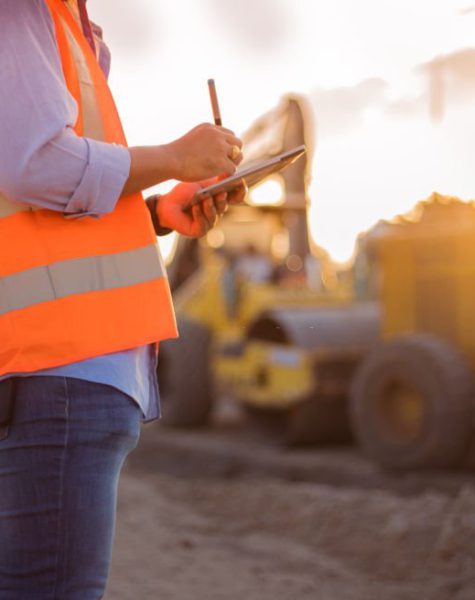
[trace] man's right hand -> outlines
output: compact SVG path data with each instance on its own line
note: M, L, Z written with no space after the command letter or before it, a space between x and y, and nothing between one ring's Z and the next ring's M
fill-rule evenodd
M199 181L222 175L232 175L235 171L237 166L243 159L240 151L232 161L233 145L242 148L242 142L233 132L225 128L206 123L197 126L180 138L168 144L157 146L134 147L129 149L131 160L130 172L121 194L125 196L142 191L164 181L171 179L187 182Z
M167 149L173 158L175 172L173 178L182 181L198 181L222 174L231 175L235 172L237 166L242 160L242 153L233 160L231 158L233 145L242 148L242 141L229 129L207 123L203 123L194 128L177 140L167 145Z

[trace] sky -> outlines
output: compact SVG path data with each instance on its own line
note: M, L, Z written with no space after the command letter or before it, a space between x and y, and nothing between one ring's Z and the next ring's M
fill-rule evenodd
M101 25L113 53L113 67L110 81L131 145L159 144L174 140L199 123L212 120L206 81L212 76L216 81L224 125L241 135L255 119L278 104L280 97L290 92L306 95L313 110L316 143L310 190L310 228L314 240L340 262L350 258L357 235L371 227L378 219L394 217L435 191L469 200L475 197L475 0L88 0L90 16Z

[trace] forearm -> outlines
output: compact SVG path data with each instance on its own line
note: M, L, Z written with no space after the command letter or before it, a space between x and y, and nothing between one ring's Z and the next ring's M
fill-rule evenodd
M176 158L173 150L171 144L166 145L137 147L129 148L131 159L130 173L122 192L122 196L127 196L144 190L164 181L177 178L178 171Z
M130 148L131 164L130 175L124 187L122 195L126 196L141 191L166 180L173 179L188 182L198 181L223 174L233 174L242 158L241 154L234 163L230 158L230 153L233 145L242 146L242 142L229 130L205 123L194 128L179 139L165 145Z
M26 147L21 151L10 151L0 143L0 192L11 200L35 207L61 212L73 216L93 215L98 216L112 212L130 171L130 157L126 148L77 137L70 129L65 131L35 150L35 143L31 149Z

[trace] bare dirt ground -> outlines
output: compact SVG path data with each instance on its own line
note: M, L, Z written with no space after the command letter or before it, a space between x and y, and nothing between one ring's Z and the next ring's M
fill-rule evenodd
M143 441L127 463L120 487L117 537L107 600L296 600L473 600L475 596L475 491L471 474L414 474L402 478L378 473L375 467L351 451L329 450L285 454L229 432L196 434L170 433L150 424L144 430ZM250 468L252 457L262 465L258 470Z

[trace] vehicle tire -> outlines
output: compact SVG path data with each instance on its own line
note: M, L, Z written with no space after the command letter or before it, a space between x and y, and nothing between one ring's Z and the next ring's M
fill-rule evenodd
M188 428L204 426L208 422L213 406L213 391L211 369L211 333L207 328L194 321L181 318L178 323L180 338L162 343L160 348L157 373L159 382L162 413L162 423L168 426Z
M350 420L353 432L357 440L368 455L385 467L404 469L424 467L453 467L461 462L468 449L473 427L473 374L462 356L446 342L425 334L405 335L380 345L364 360L355 375L350 394Z

